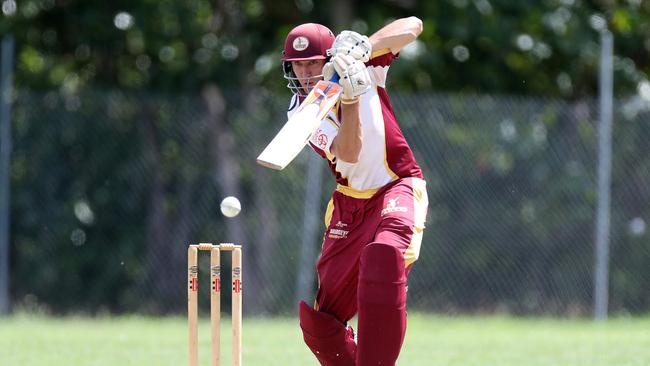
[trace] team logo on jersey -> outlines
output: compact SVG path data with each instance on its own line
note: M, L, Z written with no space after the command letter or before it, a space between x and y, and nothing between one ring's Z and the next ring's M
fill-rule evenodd
M326 134L320 129L318 129L316 133L316 137L315 140L316 144L319 148L324 150L326 147L328 142L328 138Z
M389 198L387 203L384 209L382 209L381 214L382 217L390 213L399 212L407 212L409 208L402 206L398 206L398 202L399 198L395 198L391 199Z
M308 48L309 44L309 39L303 36L298 36L300 37L295 38L293 42L293 46L294 50L299 51L303 51Z
M341 239L346 238L349 232L348 230L336 229L330 229L329 232L329 238L334 239Z

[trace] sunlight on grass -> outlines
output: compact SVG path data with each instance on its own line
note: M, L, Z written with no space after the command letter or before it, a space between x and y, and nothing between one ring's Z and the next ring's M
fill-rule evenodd
M615 319L601 323L585 320L543 319L522 319L503 317L465 317L453 318L419 314L410 314L406 341L398 365L451 366L491 365L508 366L534 365L637 366L650 364L650 318L637 318ZM155 318L131 316L89 318L85 317L67 317L59 318L19 314L2 320L0 328L0 359L3 366L65 366L164 365L175 366L187 364L187 332L186 319L182 317ZM315 359L304 345L296 318L247 318L244 322L244 363L248 365L316 365ZM200 358L202 364L209 364L209 320L203 317L200 327ZM224 365L230 364L230 324L227 318L222 321L222 357Z

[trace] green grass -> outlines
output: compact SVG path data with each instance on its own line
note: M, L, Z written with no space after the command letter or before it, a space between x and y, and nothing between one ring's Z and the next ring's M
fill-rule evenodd
M398 365L447 366L497 365L502 366L578 366L597 366L650 365L650 318L624 318L598 323L589 320L521 319L502 317L470 317L450 318L410 313L407 337ZM57 318L21 314L6 318L0 318L0 364L4 366L66 366L187 365L187 331L185 318L108 317L94 318L72 317ZM315 360L303 343L296 319L257 319L248 317L244 322L244 364L257 366L268 365L316 365ZM202 319L200 331L201 344L200 355L202 365L209 365L209 319ZM222 329L224 342L222 350L224 365L230 365L229 323L225 322Z

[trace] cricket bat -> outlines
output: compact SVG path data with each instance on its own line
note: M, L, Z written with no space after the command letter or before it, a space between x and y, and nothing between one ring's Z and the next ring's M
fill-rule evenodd
M257 158L257 162L263 166L278 170L284 169L300 152L307 143L322 121L339 99L342 92L342 88L338 83L339 76L335 73L330 81L321 80L316 84L296 111Z

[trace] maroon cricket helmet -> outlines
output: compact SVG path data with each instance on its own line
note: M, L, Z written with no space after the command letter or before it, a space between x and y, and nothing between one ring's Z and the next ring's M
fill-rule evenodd
M302 60L327 59L327 49L331 47L335 39L334 35L330 29L322 25L314 23L306 23L293 28L289 33L285 41L282 61L298 61Z
M319 59L328 60L327 49L331 47L335 39L334 35L330 29L322 25L314 23L305 23L294 28L289 32L286 38L282 55L282 65L284 76L288 81L287 87L296 95L304 96L309 92L301 86L300 80L296 76L293 70L291 61L317 60Z

